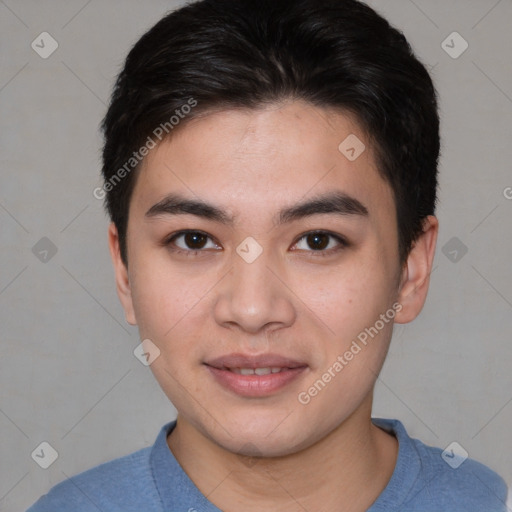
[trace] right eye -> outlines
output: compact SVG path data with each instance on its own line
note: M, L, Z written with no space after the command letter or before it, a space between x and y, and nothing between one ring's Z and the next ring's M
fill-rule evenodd
M208 247L208 240L212 240L211 236L201 231L185 230L173 234L164 241L163 245L168 246L171 251L179 253L187 253L187 255L196 255L200 252L204 252L204 249L215 249L219 247L214 243Z

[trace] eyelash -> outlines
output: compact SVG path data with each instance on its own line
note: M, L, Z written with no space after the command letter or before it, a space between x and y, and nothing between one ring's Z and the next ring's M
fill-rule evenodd
M328 231L318 230L313 230L300 235L296 242L292 245L298 244L303 239L310 235L326 235L334 239L339 243L338 247L325 250L312 250L306 251L311 253L315 257L326 257L338 252L349 247L350 243L342 236ZM211 240L214 240L207 233L197 230L184 230L172 234L162 242L162 246L169 248L169 246L178 238L189 233L198 234L205 236ZM170 248L173 253L184 254L189 257L198 256L200 252L205 252L205 249L195 249L186 250L179 248Z

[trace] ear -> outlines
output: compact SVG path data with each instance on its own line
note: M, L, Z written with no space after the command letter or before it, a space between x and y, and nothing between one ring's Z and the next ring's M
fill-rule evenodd
M424 305L427 296L435 251L439 226L437 218L433 216L427 216L424 221L422 233L414 243L403 269L399 290L398 301L402 307L397 313L395 317L395 323L408 323L418 316Z
M127 268L122 260L120 253L120 246L117 228L113 222L109 225L108 234L108 238L109 248L115 272L117 293L125 312L125 317L127 322L132 325L137 325L133 304L130 285Z

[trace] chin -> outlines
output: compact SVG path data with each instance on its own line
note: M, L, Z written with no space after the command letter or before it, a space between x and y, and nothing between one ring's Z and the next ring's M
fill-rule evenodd
M215 432L208 432L214 441L228 451L249 457L276 457L289 455L312 445L317 439L311 439L308 435L303 422L296 423L298 418L293 418L293 424L289 421L295 415L287 413L281 413L277 418L276 413L265 415L255 413L254 418L242 417L234 418L230 420L224 420L221 425L215 425ZM316 432L312 432L312 436L316 436Z

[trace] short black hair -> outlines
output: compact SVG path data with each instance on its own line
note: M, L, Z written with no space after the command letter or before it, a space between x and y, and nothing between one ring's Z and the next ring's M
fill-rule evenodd
M127 266L126 236L130 201L142 157L156 140L169 137L191 119L212 111L235 109L256 109L285 100L303 100L315 106L334 109L353 115L371 142L379 172L393 189L398 225L400 262L404 263L414 242L423 230L423 219L435 212L437 189L437 171L440 147L437 95L431 77L422 63L417 59L403 34L367 5L357 0L201 0L186 5L166 15L138 40L129 53L116 82L109 107L102 124L104 137L103 166L105 209L118 229L121 257Z

